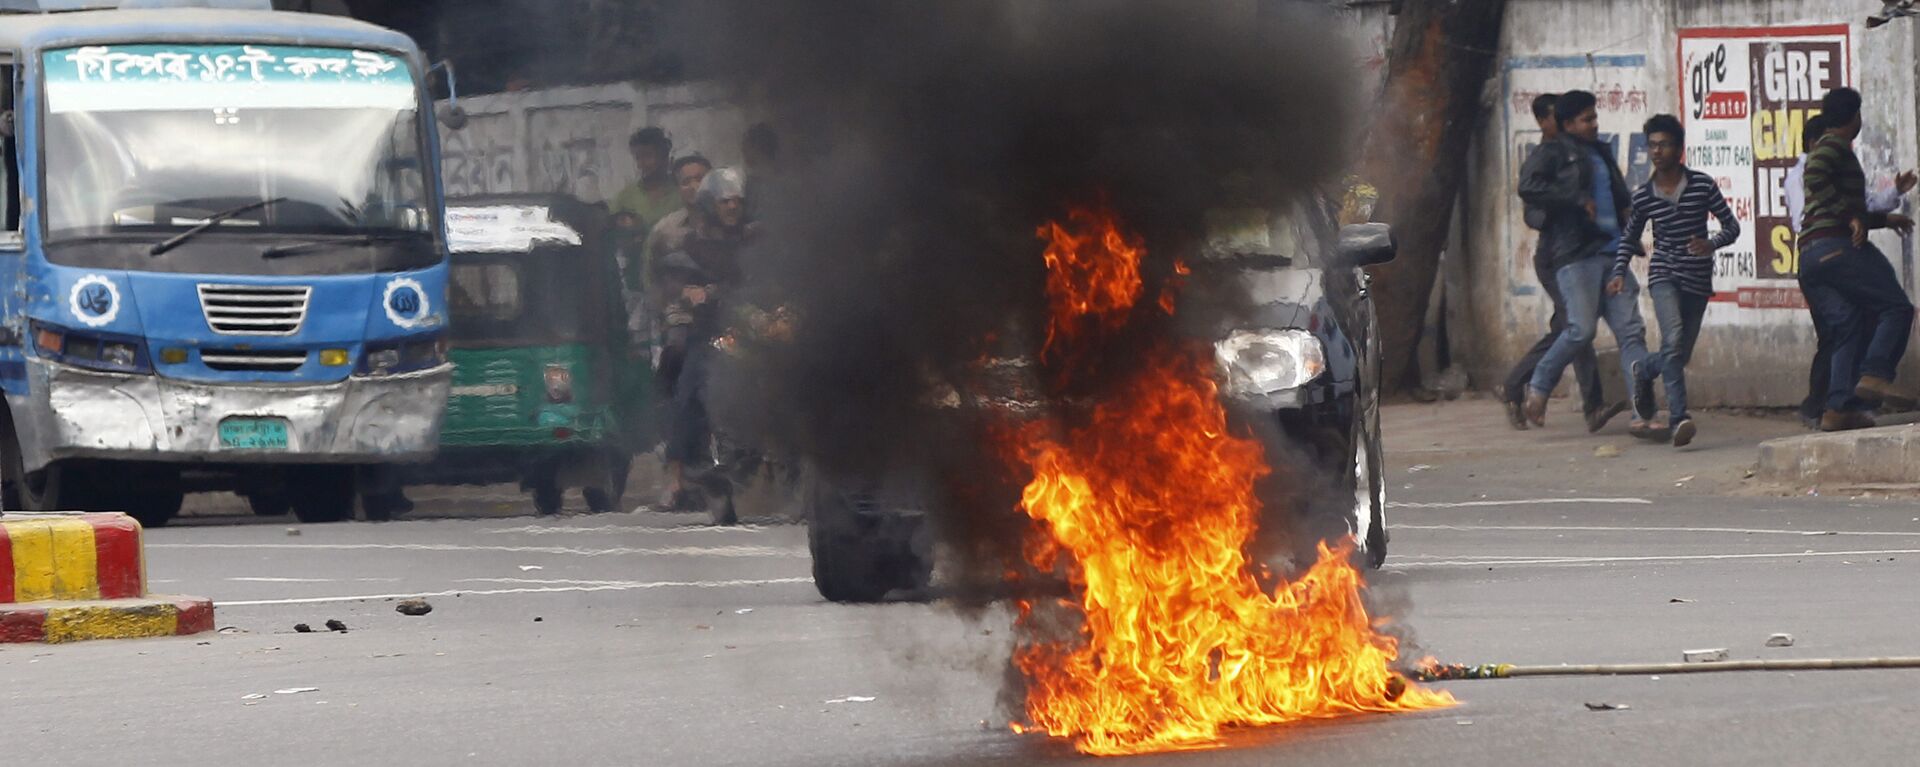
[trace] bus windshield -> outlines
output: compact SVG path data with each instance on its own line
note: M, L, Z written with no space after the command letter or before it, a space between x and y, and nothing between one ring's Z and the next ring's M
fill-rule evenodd
M306 235L431 234L436 226L413 77L405 59L380 52L294 46L141 44L47 50L45 57L45 229L47 242L128 235L162 239L208 221L214 214L254 203L261 205L209 227L208 240L224 232Z

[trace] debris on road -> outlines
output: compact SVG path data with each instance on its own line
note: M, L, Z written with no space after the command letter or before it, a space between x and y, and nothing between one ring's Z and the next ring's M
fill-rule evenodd
M224 635L236 635L250 633L245 630L237 627L228 627L220 628L217 633Z
M1591 711L1604 711L1629 710L1630 706L1626 704L1620 704L1605 702L1588 702L1584 704L1587 709Z
M285 534L290 537L297 537L302 535L302 531L298 528L290 528L292 527L286 529Z
M396 604L396 612L409 616L421 616L429 614L433 609L432 605L425 599L409 599Z
M1622 451L1618 446L1610 444L1606 444L1596 447L1593 453L1595 457L1602 458L1616 458L1622 456Z
M326 628L330 631L341 633L346 633L349 627L343 622L336 619L329 619L325 624Z
M1683 651L1683 661L1690 663L1708 663L1726 661L1729 657L1728 649L1723 648L1689 650Z
M533 618L533 622L538 623L543 621L543 617L537 616Z
M267 694L255 693L251 693L241 697L242 700L258 700L266 698Z
M1431 470L1435 467L1425 464L1418 464L1408 468L1408 473L1418 473Z
M1785 633L1774 633L1766 640L1766 646L1772 648L1781 648L1794 646L1795 642L1793 635Z
M520 565L519 570L523 572L542 570L545 569L541 566L535 565Z
M274 692L279 695L288 695L315 692L320 689L316 687L295 687L276 690Z
M1674 597L1669 600L1669 603L1694 603L1696 600L1689 598Z
M293 630L297 633L311 633L313 630L308 624L302 623L294 624Z
M753 608L743 608L735 611L735 615L744 615L749 614L753 612Z
M832 699L824 701L827 704L856 703L866 703L875 701L877 698L869 696L849 696L844 698Z

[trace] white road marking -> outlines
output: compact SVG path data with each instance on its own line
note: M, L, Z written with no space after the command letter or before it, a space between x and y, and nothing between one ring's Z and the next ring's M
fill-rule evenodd
M1546 498L1503 500L1489 500L1458 502L1389 502L1387 508L1414 509L1487 507L1566 504L1591 504L1650 505L1652 501L1641 498L1619 497L1605 498Z
M487 534L546 535L553 534L583 534L625 532L653 534L714 533L724 532L737 533L749 533L766 531L769 527L756 525L723 526L701 525L692 525L662 528L626 525L580 526L554 526L527 525L523 526L481 530Z
M811 583L811 577L713 581L660 581L650 582L634 581L612 582L595 585L559 586L479 590L449 590L445 591L326 597L234 601L217 601L215 607L264 606L331 603L440 597L576 592L623 591L668 588L720 588Z
M350 544L249 544L230 543L156 544L149 543L147 549L243 549L306 550L387 550L453 552L500 552L586 556L590 557L627 554L683 556L748 557L808 557L805 549L786 549L758 546L685 547L646 548L626 547L591 549L566 547L516 546L476 546L449 544L390 544L372 543Z
M231 582L274 583L323 583L346 582L400 582L401 578L360 578L338 579L314 578L262 577L231 577L224 579Z
M1766 535L1783 535L1801 537L1844 536L1871 536L1920 537L1920 532L1876 531L1793 530L1785 529L1698 527L1573 526L1485 525L1390 525L1395 530L1419 530L1468 532L1479 531L1613 532L1670 532Z
M1499 566L1529 566L1533 567L1586 566L1621 563L1706 561L1806 558L1824 558L1848 556L1866 557L1902 554L1920 554L1920 549L1893 549L1889 550L1818 551L1771 553L1724 554L1544 558L1524 560L1477 561L1469 558L1429 562L1390 563L1386 569L1404 569Z

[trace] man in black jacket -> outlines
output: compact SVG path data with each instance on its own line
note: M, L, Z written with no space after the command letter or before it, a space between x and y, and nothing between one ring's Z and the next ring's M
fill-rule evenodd
M1527 420L1537 426L1544 425L1547 399L1580 350L1592 346L1600 319L1604 317L1619 344L1621 363L1632 402L1635 432L1644 432L1654 406L1635 384L1646 353L1643 321L1638 310L1639 285L1629 274L1619 292L1610 295L1603 289L1612 272L1612 257L1621 242L1630 195L1610 146L1599 142L1595 96L1586 91L1569 91L1557 100L1554 113L1562 134L1554 141L1544 143L1523 166L1520 181L1521 199L1546 214L1541 229L1541 250L1567 305L1567 326L1541 359L1528 386L1523 408Z
M1529 426L1522 410L1528 385L1539 362L1562 333L1566 325L1566 304L1547 259L1546 240L1543 235L1538 241L1533 260L1535 274L1551 301L1552 309L1548 332L1515 364L1505 381L1501 394L1509 425L1523 431ZM1589 432L1597 432L1613 417L1626 409L1625 402L1608 406L1605 400L1595 354L1589 345L1578 348L1573 361L1574 375L1583 399L1583 407ZM1532 112L1542 132L1542 146L1558 140L1559 130L1553 109L1560 94L1540 94L1532 102ZM1545 211L1527 205L1525 218L1529 226L1537 229L1544 226Z

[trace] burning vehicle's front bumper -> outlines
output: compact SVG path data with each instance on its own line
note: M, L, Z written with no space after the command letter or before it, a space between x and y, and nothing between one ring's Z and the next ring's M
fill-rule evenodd
M452 371L451 364L409 374L380 377L352 377L340 382L315 385L208 384L143 374L122 374L83 369L44 360L28 360L29 395L9 398L25 468L32 472L59 458L88 458L143 461L275 464L360 464L425 461L437 448ZM221 423L231 418L263 419L284 425L284 444L249 450L222 445Z

